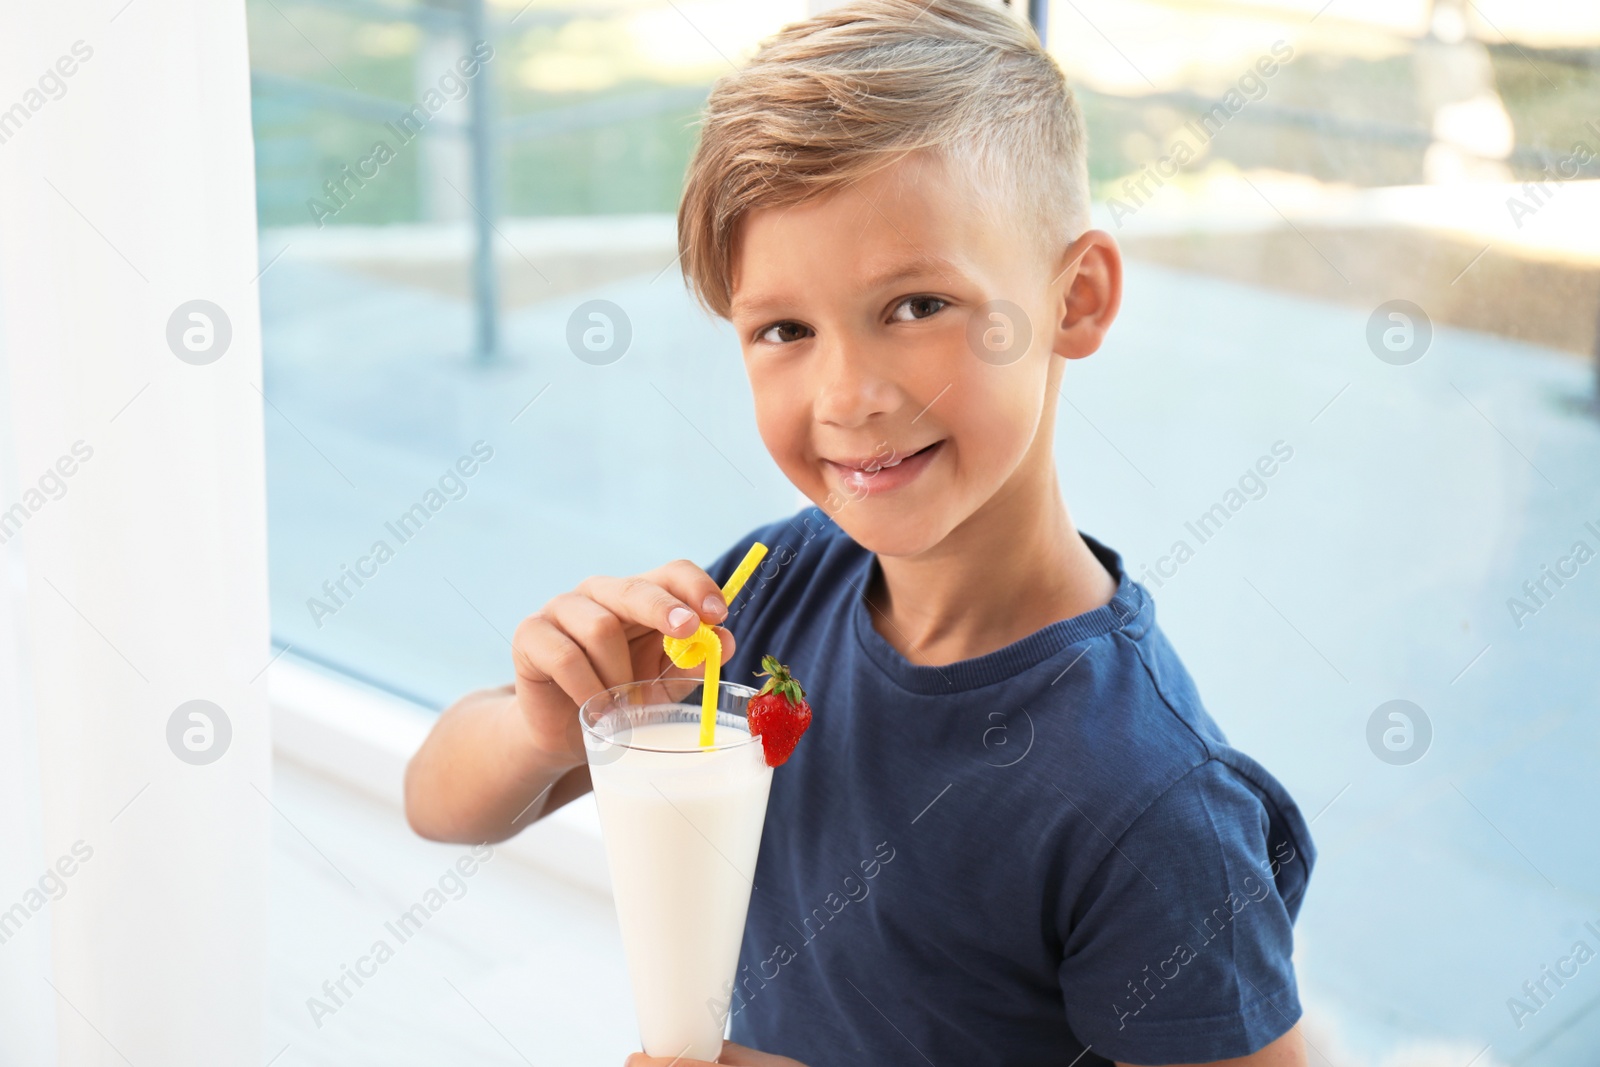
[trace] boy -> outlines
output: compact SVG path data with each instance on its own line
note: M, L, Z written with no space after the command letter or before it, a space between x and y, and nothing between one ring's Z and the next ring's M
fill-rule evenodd
M1070 363L1097 350L1119 307L1122 264L1111 237L1089 229L1082 119L1059 71L1025 26L981 0L860 0L787 28L713 90L678 218L684 275L699 300L737 330L764 443L784 473L817 507L751 532L708 569L681 560L629 579L593 577L522 622L514 638L515 685L467 696L443 715L407 771L407 817L422 836L466 843L502 839L590 788L575 707L601 689L666 670L660 635L687 636L703 618L722 627L727 679L752 679L763 653L774 653L807 686L814 722L773 782L735 990L725 1063L842 1065L934 1062L965 1065L1230 1063L1303 1066L1291 931L1315 856L1304 819L1279 782L1225 740L1154 621L1154 606L1112 550L1077 532L1059 491L1053 458L1054 401ZM729 616L717 589L754 539L772 552Z

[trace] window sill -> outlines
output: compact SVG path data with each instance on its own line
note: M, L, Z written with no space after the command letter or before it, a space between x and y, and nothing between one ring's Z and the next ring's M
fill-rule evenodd
M393 696L306 665L286 655L269 672L269 697L275 758L286 759L394 807L397 819L403 819L403 777L406 764L426 736L435 718L431 712ZM610 886L597 813L591 796L584 796L564 806L495 849L553 876L609 898Z

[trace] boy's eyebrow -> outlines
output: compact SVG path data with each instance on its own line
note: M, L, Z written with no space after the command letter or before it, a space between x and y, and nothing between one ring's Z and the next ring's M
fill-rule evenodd
M916 257L889 267L866 279L866 285L870 288L879 288L912 276L934 273L944 275L961 273L956 267L941 257L919 253Z
M862 286L868 290L878 289L910 277L929 274L952 275L960 276L961 272L952 264L941 257L925 254L920 254L913 258L892 264L865 279ZM787 299L777 296L758 296L733 299L730 309L731 314L760 311L768 307L785 303Z

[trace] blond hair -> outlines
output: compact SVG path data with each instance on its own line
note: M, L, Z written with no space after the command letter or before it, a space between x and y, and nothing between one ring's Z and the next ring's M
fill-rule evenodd
M964 172L986 213L1009 212L1026 223L1024 231L1065 245L1087 226L1088 182L1082 116L1064 76L1027 25L1002 8L977 0L855 0L786 27L764 42L750 64L719 79L709 95L678 215L678 237L684 280L701 304L716 316L729 317L737 225L753 209L793 205L844 187L916 152L927 151Z

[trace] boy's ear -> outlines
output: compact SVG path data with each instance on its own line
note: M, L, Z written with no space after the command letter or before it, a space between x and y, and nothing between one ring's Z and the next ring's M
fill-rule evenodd
M1052 287L1052 297L1060 313L1052 351L1070 360L1088 356L1099 348L1119 309L1122 292L1122 263L1119 248L1111 235L1101 230L1087 230L1063 252L1056 265L1057 275Z

